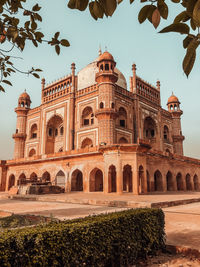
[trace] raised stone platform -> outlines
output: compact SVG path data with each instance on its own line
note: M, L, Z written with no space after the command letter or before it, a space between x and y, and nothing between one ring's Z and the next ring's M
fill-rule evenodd
M200 202L200 192L175 193L140 195L134 195L131 193L125 193L118 195L113 193L109 194L99 193L100 192L93 193L89 193L76 192L72 193L65 193L57 195L58 194L44 195L14 195L10 196L11 199L20 200L42 201L49 202L59 202L90 205L105 206L115 207L134 208L147 207L162 208L183 205L191 203Z

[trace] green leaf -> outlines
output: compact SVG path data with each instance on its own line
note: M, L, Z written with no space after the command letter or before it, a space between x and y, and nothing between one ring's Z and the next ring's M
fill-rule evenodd
M161 30L159 33L177 32L181 34L188 34L190 30L189 26L187 24L183 23L174 23L170 25Z
M60 41L62 46L69 47L70 45L71 44L67 41L69 40L63 39Z
M198 0L194 7L193 14L193 21L197 27L200 27L200 0Z
M2 80L2 82L11 86L12 86L12 83L10 81L6 80Z
M43 72L42 71L41 69L35 69L35 71L39 72Z
M151 5L147 5L143 7L140 11L138 15L139 24L140 23L142 23L147 19L148 15L148 14L152 8Z
M58 45L56 45L55 48L57 54L59 55L60 53L60 46Z

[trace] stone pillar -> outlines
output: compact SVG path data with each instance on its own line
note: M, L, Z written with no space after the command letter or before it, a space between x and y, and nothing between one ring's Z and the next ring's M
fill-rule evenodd
M122 194L123 192L123 173L121 161L120 156L119 154L118 157L116 169L116 176L117 190L117 194Z

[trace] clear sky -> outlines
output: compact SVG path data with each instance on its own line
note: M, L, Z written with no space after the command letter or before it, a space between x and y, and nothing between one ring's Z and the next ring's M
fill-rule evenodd
M45 77L47 83L64 76L70 73L70 66L72 62L76 62L76 71L78 71L91 62L98 56L99 45L101 45L103 51L107 45L107 51L111 52L117 64L117 68L125 75L128 85L131 72L131 67L134 62L137 66L137 74L145 80L155 85L158 78L161 82L161 96L162 106L166 108L167 99L173 91L175 95L179 98L183 112L182 121L182 131L185 136L184 147L184 151L185 155L196 158L200 158L200 106L199 102L200 94L200 65L199 56L192 72L188 79L184 74L182 68L182 62L185 52L182 46L182 41L184 36L175 33L165 34L156 33L161 29L168 24L163 21L156 31L148 21L140 25L137 19L138 13L142 5L138 3L130 5L128 0L124 0L111 18L96 21L89 15L88 11L82 12L68 9L66 0L54 1L56 0L49 0L37 2L43 6L41 13L43 17L43 22L40 27L49 37L57 31L61 31L61 36L69 40L71 45L69 48L62 48L60 56L57 56L53 48L46 45L36 48L29 43L22 54L13 52L13 55L17 55L24 58L16 60L16 64L20 69L25 70L32 66L44 69L40 77ZM41 104L41 81L37 79L20 74L16 74L12 78L13 87L6 86L6 93L0 93L0 159L11 159L13 155L14 143L11 135L15 132L16 124L16 116L14 109L17 105L17 101L20 94L26 89L30 96L32 101L32 108ZM171 4L172 17L174 16L177 5ZM37 1L30 1L31 4Z

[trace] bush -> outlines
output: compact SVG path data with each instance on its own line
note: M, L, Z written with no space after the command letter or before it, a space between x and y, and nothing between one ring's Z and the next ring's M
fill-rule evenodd
M77 219L69 221L59 222L54 222L47 225L43 225L27 228L3 232L0 236L0 266L13 266L17 267L30 266L120 266L125 266L129 264L134 264L138 258L143 257L149 253L153 253L157 250L163 248L165 236L164 229L164 215L161 209L132 209L125 211L95 216L91 216L81 219Z

